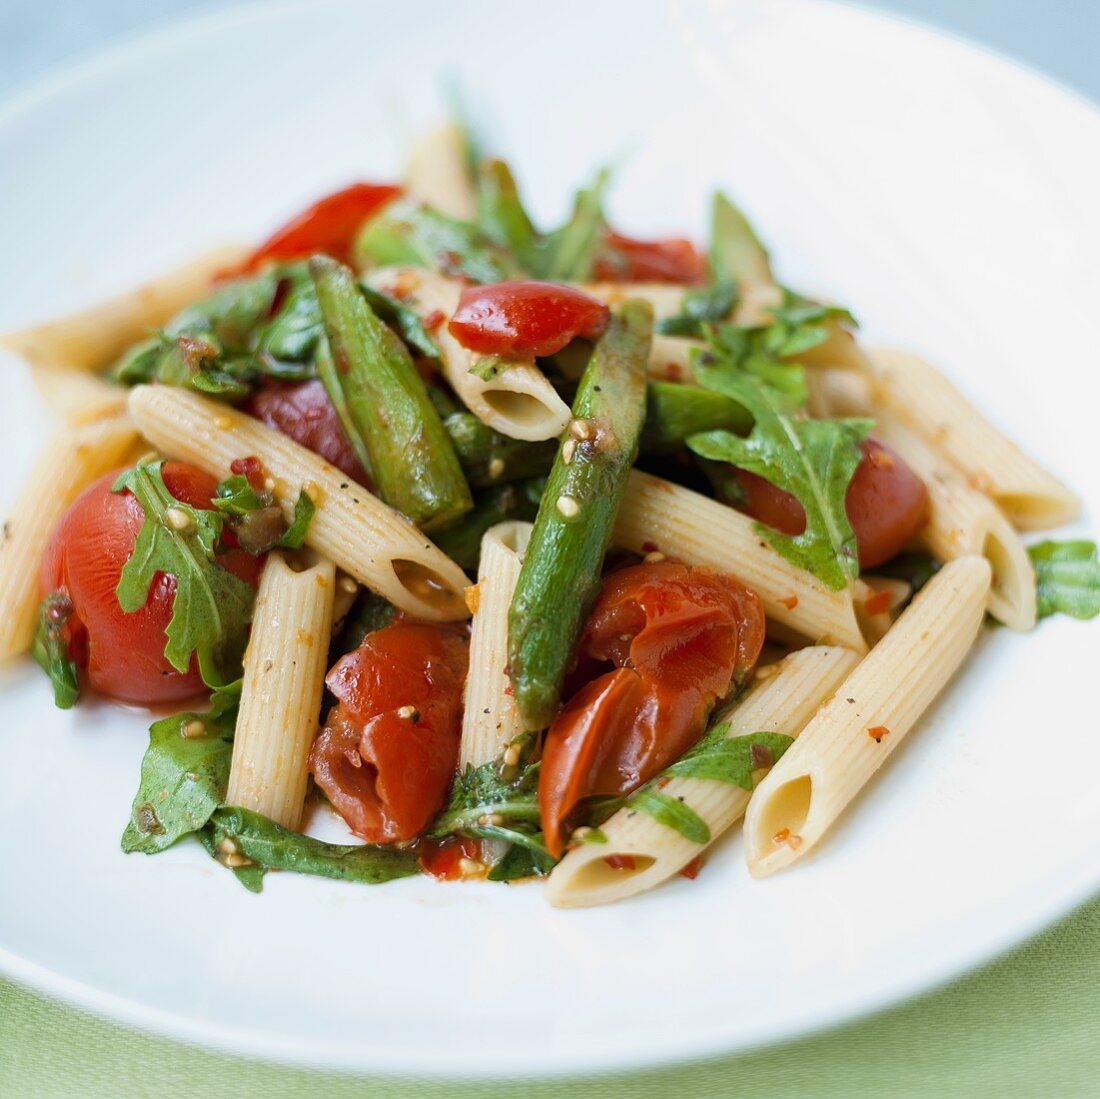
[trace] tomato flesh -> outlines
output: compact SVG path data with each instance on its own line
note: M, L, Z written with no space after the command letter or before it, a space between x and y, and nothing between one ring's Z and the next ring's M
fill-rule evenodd
M531 280L516 280L465 288L448 327L451 334L465 347L476 352L513 357L547 356L559 351L575 338L597 339L606 329L611 314L608 307L585 293L563 285Z
M171 618L176 588L174 576L156 572L145 605L132 613L122 612L115 591L123 568L133 552L135 542L144 520L143 508L130 491L119 494L110 491L122 469L93 483L70 505L46 547L38 584L43 597L57 591L67 594L74 608L65 630L69 651L87 686L100 693L122 701L148 705L181 701L205 690L194 659L187 672L179 672L165 659L166 629ZM196 508L210 508L217 481L195 467L168 461L161 469L166 487L175 498ZM256 584L263 562L237 549L221 556L220 563L248 583Z
M594 276L597 280L616 282L660 282L694 285L705 281L707 274L706 260L689 240L678 238L654 241L639 241L609 231L604 238L604 252L595 265Z
M409 622L398 622L367 636L359 648L341 658L328 674L326 684L338 700L310 752L310 768L315 780L355 834L372 843L393 843L415 838L431 821L443 806L457 763L461 728L462 692L468 658L468 639L453 629Z
M548 730L544 747L539 789L540 815L548 849L555 856L562 852L569 818L585 798L601 795L625 795L655 775L684 753L703 734L709 711L754 665L764 641L764 615L758 596L734 580L707 569L667 561L627 567L608 576L583 632L578 655L617 666L589 682L566 705Z
M894 557L927 521L928 497L926 486L898 455L878 440L869 437L860 445L864 456L856 470L846 494L846 511L856 537L861 568L871 568ZM758 475L738 469L734 475L745 498L737 507L762 523L788 535L798 535L806 529L805 512L798 500Z
M302 382L269 382L252 393L243 406L244 411L283 433L323 458L358 483L370 487L368 476L354 451L322 382L316 378Z
M402 192L398 186L361 183L356 183L321 199L283 225L252 254L242 267L242 273L253 272L268 262L300 259L319 252L327 253L342 262L349 263L352 246L359 227L379 209Z

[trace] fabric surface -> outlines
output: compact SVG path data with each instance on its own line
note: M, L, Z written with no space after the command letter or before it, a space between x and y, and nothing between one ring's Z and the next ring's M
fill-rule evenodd
M939 992L816 1037L740 1057L655 1072L552 1083L455 1084L335 1076L237 1060L151 1038L61 1006L7 982L0 982L0 1095L8 1099L65 1099L227 1095L238 1099L324 1096L328 1099L500 1099L520 1095L541 1099L578 1096L587 1099L626 1099L811 1096L815 1099L910 1096L956 1096L1019 1099L1100 1096L1100 900L1096 900L1032 942Z

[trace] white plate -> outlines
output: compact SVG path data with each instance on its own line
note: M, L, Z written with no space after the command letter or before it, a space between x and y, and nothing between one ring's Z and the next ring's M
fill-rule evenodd
M133 43L13 101L0 114L0 328L46 316L122 287L228 237L256 237L324 188L357 177L393 177L406 136L438 111L442 78L457 78L496 147L513 157L542 217L560 216L568 187L609 156L624 160L613 212L626 231L702 230L707 189L726 184L756 217L788 283L829 292L858 311L870 336L926 350L1028 447L1085 489L1095 516L1100 465L1095 325L1100 247L1100 120L1088 106L1004 61L909 25L825 3L743 0L731 6L590 3L437 5L406 3L265 5L222 14ZM537 887L461 886L414 880L371 889L277 874L253 897L190 843L154 859L117 850L144 745L145 716L101 706L54 712L44 680L28 666L6 671L0 681L0 966L18 979L115 1018L240 1053L336 1068L452 1076L560 1073L641 1066L747 1048L831 1024L934 985L1034 932L1100 887L1100 751L1095 704L1097 631L1070 621L1049 621L1033 637L991 632L964 674L811 860L764 884L747 879L738 838L722 845L696 882L681 880L621 907L576 913L549 910ZM0 406L1 502L9 501L45 423L21 367L4 361L5 399Z

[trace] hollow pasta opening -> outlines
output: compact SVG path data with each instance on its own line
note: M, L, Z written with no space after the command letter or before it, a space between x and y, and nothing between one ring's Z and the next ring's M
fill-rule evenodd
M520 427L537 428L549 424L554 416L541 399L530 394L503 389L487 389L482 394L482 398L492 411Z
M993 616L1010 628L1029 629L1034 621L1033 607L1025 605L1032 598L1032 582L1028 574L1031 568L1016 534L1009 529L1005 538L995 527L986 533L981 552L990 563L993 575L988 605L988 609Z
M813 784L810 774L802 774L780 785L767 800L757 825L758 836L764 856L772 848L801 842L801 833L809 812L813 793Z
M613 853L590 860L570 878L569 892L592 892L619 885L644 873L655 864L656 859L650 856L631 853Z
M466 611L463 596L452 588L438 573L419 562L406 559L393 559L392 566L397 579L410 595L429 604L445 617L465 617Z

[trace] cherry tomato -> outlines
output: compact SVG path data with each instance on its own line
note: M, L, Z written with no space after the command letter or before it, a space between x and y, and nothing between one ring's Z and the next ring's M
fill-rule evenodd
M605 236L603 253L596 263L594 277L600 280L616 282L663 282L694 285L704 281L707 274L706 261L690 241L683 239L670 239L655 241L639 241L609 231Z
M351 249L356 234L361 225L382 206L400 194L400 188L392 185L357 183L321 199L281 227L250 256L241 269L242 273L253 272L268 261L287 261L303 258L319 252L326 253L343 262L349 262Z
M186 673L179 672L165 659L166 631L171 615L177 586L174 576L156 573L145 606L132 613L121 611L115 592L123 567L131 555L145 516L141 505L129 491L118 495L111 490L122 469L93 482L69 507L48 544L41 567L39 588L43 597L59 590L68 595L75 609L66 627L70 657L77 663L87 684L98 692L123 701L149 705L177 701L198 695L204 688L194 660ZM194 467L169 461L161 469L165 485L174 497L196 508L209 508L217 484L214 478ZM255 585L263 562L235 549L219 558L222 564L239 577Z
M443 806L457 763L461 727L462 693L468 658L468 639L451 628L399 621L372 634L331 669L325 682L338 701L310 753L310 769L317 783L355 834L372 843L392 843L415 838L431 821Z
M323 458L360 484L370 488L370 482L350 443L322 382L317 379L300 382L269 382L252 393L243 406L244 411L280 431Z
M494 284L470 287L463 291L458 307L448 325L449 332L465 347L476 352L516 357L546 356L557 352L578 336L594 340L606 329L610 316L608 307L585 293L563 285L529 280L515 280Z
M544 746L539 790L540 814L549 852L560 855L569 818L584 798L599 795L626 795L683 754L703 733L709 711L755 663L764 640L764 615L757 595L734 580L715 572L668 561L629 567L610 574L586 624L579 647L581 657L617 664L617 668L594 679L568 702L549 729Z
M856 537L861 568L871 568L894 557L921 528L927 519L928 499L926 486L898 455L874 438L867 438L861 445L864 457L857 468L846 493L846 511ZM798 500L755 474L739 469L734 475L746 498L738 507L760 522L785 534L796 535L805 530L805 513Z

